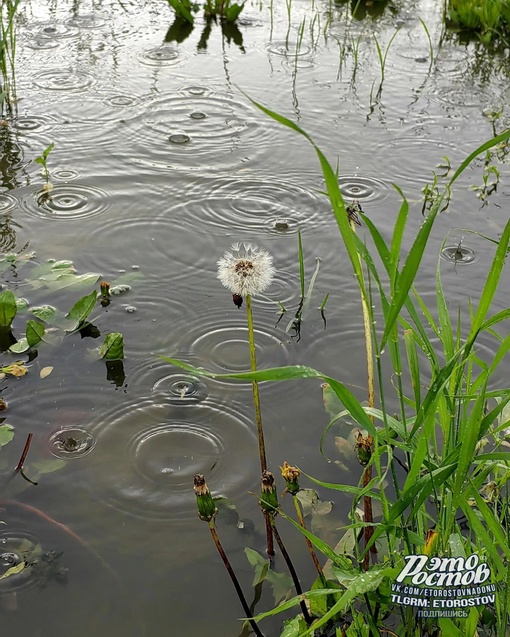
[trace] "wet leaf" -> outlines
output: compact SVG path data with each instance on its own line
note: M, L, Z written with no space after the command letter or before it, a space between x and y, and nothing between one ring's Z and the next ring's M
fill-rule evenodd
M302 616L298 616L290 620L286 621L284 627L283 631L281 632L280 637L299 637L307 628L307 624Z
M49 366L42 368L40 371L40 378L43 379L50 375L52 372L54 368L53 366Z
M31 463L30 467L35 469L39 474L45 474L53 472L58 470L62 468L66 465L66 461L62 459L47 459Z
M13 439L14 435L14 430L12 426L8 424L2 424L0 427L0 447L1 447L9 443Z
M17 342L10 346L9 350L10 352L18 354L26 352L30 347L27 338L24 337L20 339ZM16 374L11 374L14 375L18 375Z
M102 359L111 360L124 359L124 352L123 348L124 346L122 333L118 332L114 332L107 335L106 336L104 341L100 348L100 355Z
M78 300L65 317L74 322L78 328L88 317L96 305L97 299L97 293L95 290Z
M44 305L31 308L31 313L37 318L49 324L53 324L58 315L58 310L54 307L50 305Z
M1 576L0 575L0 580L4 579L10 576L20 573L25 567L25 563L24 561L10 568Z
M297 496L302 506L304 516L325 515L329 514L332 510L333 504L331 501L321 501L316 491L312 489L302 489L298 492Z
M255 587L259 584L265 580L270 564L269 559L262 557L258 552L246 546L245 553L249 561L255 572L253 581L252 586Z
M90 273L79 275L73 273L63 274L58 272L40 278L32 283L32 286L36 289L41 287L45 287L51 291L55 291L65 289L72 287L80 288L89 287L95 285L101 276L100 274Z
M26 338L28 343L30 347L34 347L36 345L41 341L43 336L45 332L45 328L43 324L37 321L32 320L28 320L26 327Z
M6 290L0 294L0 327L7 328L11 326L13 320L16 315L17 311L16 297L10 290Z

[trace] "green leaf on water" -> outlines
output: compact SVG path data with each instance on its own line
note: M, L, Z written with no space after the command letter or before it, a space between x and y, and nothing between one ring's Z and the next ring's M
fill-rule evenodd
M38 474L44 474L51 473L58 470L62 468L66 465L66 461L62 459L55 458L53 459L47 459L39 461L33 462L30 465L30 467L35 469Z
M9 351L13 353L18 354L23 353L30 349L30 346L28 342L27 338L23 337L20 339L15 343L9 347Z
M0 294L0 327L10 327L14 318L17 313L17 309L16 298L12 291L6 290Z
M118 360L124 358L124 351L123 349L124 345L122 332L114 332L107 335L106 336L104 341L100 348L100 355L102 359L111 360Z
M245 547L245 553L250 564L254 570L254 577L252 587L255 587L264 581L266 577L267 573L269 569L270 563L269 559L263 557L256 551L248 547Z
M257 552L249 548L245 548L245 552L249 561L255 569L255 573L254 586L262 581L267 580L272 588L275 603L278 604L282 599L287 598L293 586L292 578L285 573L279 573L269 568L269 560L263 557Z
M11 425L7 424L2 424L0 427L0 447L1 447L9 443L13 439L14 435L14 429Z
M43 324L37 321L32 320L28 320L26 327L26 338L29 346L33 347L39 343L44 335L45 331L45 328Z
M89 287L96 284L100 277L100 274L93 273L89 273L78 275L71 273L55 273L42 277L32 282L32 287L36 289L44 287L51 291L55 291L70 288L82 288Z
M78 300L65 317L73 321L76 327L77 327L84 323L96 305L97 299L97 293L95 290Z
M43 305L31 308L31 313L37 318L45 322L50 324L54 324L55 320L58 315L58 310L54 307L50 305Z

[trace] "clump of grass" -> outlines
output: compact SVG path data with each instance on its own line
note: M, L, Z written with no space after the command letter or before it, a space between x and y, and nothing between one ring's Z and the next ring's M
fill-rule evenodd
M481 40L486 43L501 35L508 35L510 27L510 6L507 0L449 0L445 12L448 20L452 26L472 31L478 33Z

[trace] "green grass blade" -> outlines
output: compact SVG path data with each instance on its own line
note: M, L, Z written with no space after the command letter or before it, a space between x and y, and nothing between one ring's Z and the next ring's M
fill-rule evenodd
M463 161L450 180L447 186L450 188L456 180L479 154L483 153L500 143L510 139L510 129L507 130L490 140L481 145L474 151Z

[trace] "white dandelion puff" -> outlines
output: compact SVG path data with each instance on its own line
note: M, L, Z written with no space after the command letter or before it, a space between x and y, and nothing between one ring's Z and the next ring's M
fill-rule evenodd
M266 251L254 245L247 243L235 243L218 262L218 278L224 286L233 293L243 297L257 295L267 289L272 282L275 271L272 256Z

